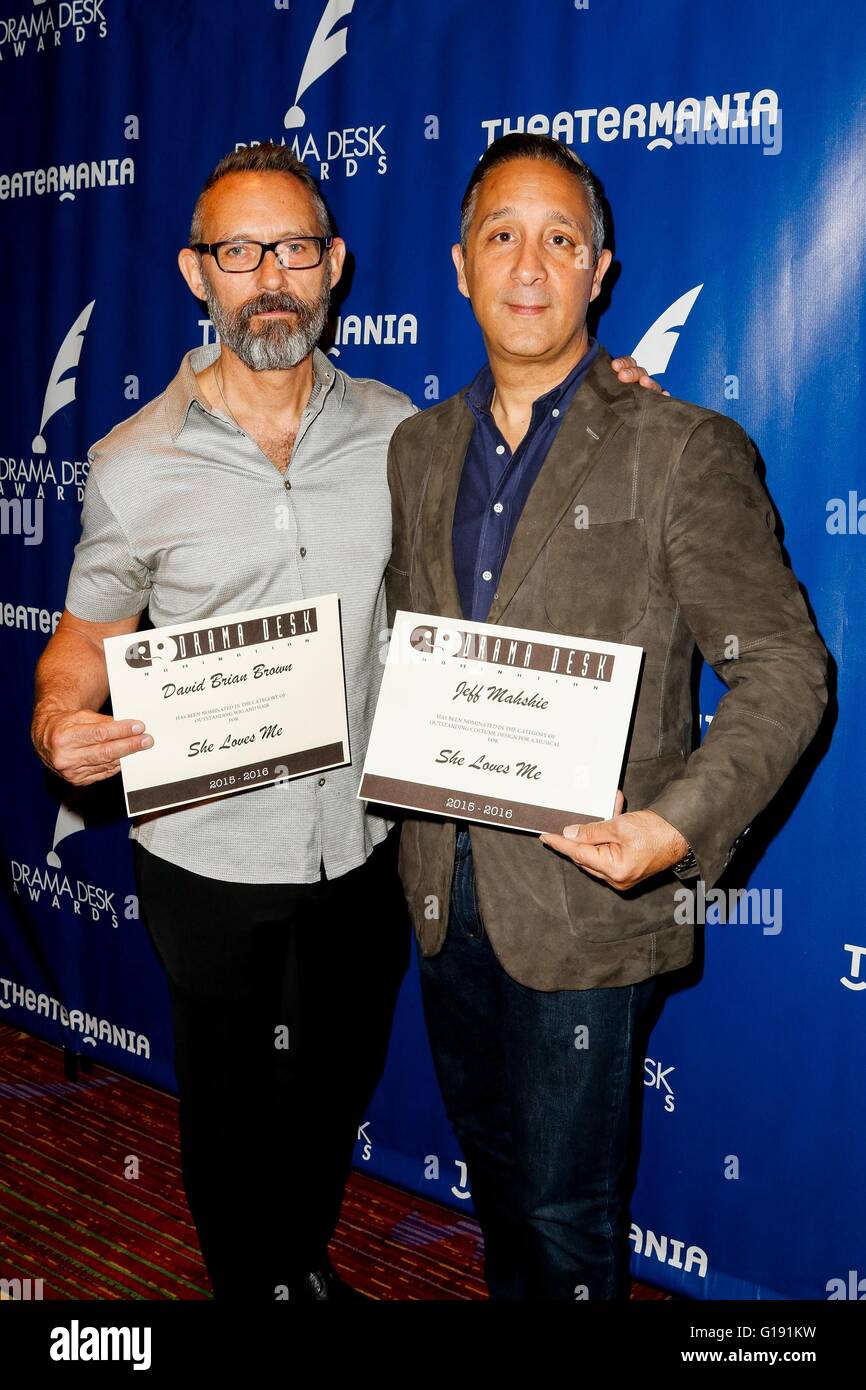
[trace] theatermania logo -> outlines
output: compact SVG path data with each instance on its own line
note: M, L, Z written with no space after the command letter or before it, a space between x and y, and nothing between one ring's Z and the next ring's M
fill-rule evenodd
M782 113L777 92L766 87L755 92L741 91L700 98L690 96L647 104L636 102L623 107L581 108L556 112L497 116L480 121L488 147L497 138L512 131L549 135L569 145L585 145L594 139L606 143L622 140L644 141L647 150L672 149L674 145L727 146L758 146L764 155L778 155L782 142Z
M332 345L327 349L329 356L340 357L342 349L360 346L366 347L413 346L418 343L419 327L417 316L409 312L342 314L336 320ZM202 332L202 346L208 346L220 340L211 319L198 319L198 325Z

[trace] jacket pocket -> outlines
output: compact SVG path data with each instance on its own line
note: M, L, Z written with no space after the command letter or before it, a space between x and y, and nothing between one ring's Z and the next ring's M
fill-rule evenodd
M562 859L562 867L571 930L575 937L594 943L616 944L676 925L677 892L685 886L670 870L657 874L630 890L621 892L590 876L567 859ZM627 812L644 809L682 768L685 760L681 752L628 763L623 784Z
M566 634L620 640L639 623L646 610L649 598L649 576L645 521L643 517L576 527L570 516L551 533L545 552L545 611L553 630Z

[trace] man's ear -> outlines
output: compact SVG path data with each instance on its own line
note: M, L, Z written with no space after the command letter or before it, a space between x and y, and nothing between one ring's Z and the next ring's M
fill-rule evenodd
M181 274L195 297L201 301L205 301L206 295L199 254L188 247L183 247L178 254L178 263Z
M334 287L341 278L344 266L346 254L346 245L343 239L335 236L332 240L331 248L327 253L330 276L330 288Z
M457 276L457 286L460 293L468 299L470 297L465 274L465 260L462 249L459 243L453 245L451 249L451 253Z
M612 253L607 249L603 249L600 254L594 270L592 288L590 296L590 302L594 300L600 293L602 281L612 261Z

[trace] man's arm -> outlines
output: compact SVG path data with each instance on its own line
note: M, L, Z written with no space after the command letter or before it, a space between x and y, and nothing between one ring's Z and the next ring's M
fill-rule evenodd
M77 617L64 608L61 619L36 668L35 703L31 734L36 751L47 766L73 784L84 785L110 777L120 770L119 758L152 745L153 740L144 731L144 722L131 720L117 721L98 712L108 696L109 689L102 638L134 632L139 627L140 614L110 622L91 622Z
M755 473L755 452L739 425L723 416L712 416L694 429L669 486L664 538L668 580L684 618L706 660L728 687L701 746L692 752L681 774L667 785L646 809L583 827L568 827L569 836L544 836L544 841L617 889L625 889L676 863L689 844L696 858L700 877L710 886L720 878L735 838L771 800L813 737L827 702L827 653L811 621L795 577L783 562L770 501Z
M814 736L827 704L827 651L813 625L794 573L785 565L777 538L772 505L755 472L755 451L740 426L723 416L713 416L696 428L683 453L679 471L670 483L666 531L666 558L670 582L685 620L705 658L728 687L700 747L692 753L682 773L655 798L650 808L676 826L687 839L697 859L701 877L710 885L719 879L735 837L768 805Z

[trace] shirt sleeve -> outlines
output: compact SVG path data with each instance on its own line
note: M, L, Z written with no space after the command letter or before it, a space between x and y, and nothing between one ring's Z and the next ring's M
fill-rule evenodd
M83 532L75 549L64 606L75 616L92 622L110 622L136 615L148 606L152 577L147 566L133 554L128 538L120 522L100 490L93 465L94 457L92 451L89 455L91 466L86 483L81 518Z

